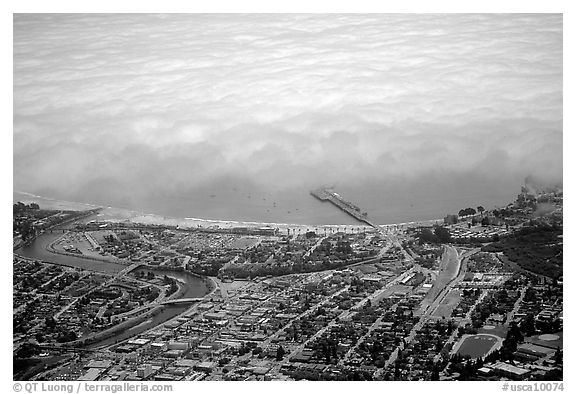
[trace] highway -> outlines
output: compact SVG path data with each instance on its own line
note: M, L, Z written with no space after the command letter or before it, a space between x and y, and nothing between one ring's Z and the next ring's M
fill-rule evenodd
M438 295L432 295L433 299L431 304L424 304L426 297L423 301L423 304L419 311L422 314L419 321L412 329L408 336L404 338L407 345L414 339L416 334L430 318L430 316L435 310L449 291L464 278L467 259L472 255L478 252L480 249L475 249L459 254L455 247L447 246L442 257L441 270L438 276L439 279L444 273L442 282L445 287L440 289ZM396 348L387 361L384 369L380 369L375 372L375 378L380 377L386 367L394 363L402 346L402 344ZM457 273L459 275L454 277Z

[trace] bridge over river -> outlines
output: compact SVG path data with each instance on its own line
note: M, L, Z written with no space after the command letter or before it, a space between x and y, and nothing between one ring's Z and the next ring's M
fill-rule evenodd
M170 299L162 301L158 304L165 305L173 305L184 304L203 301L206 298L202 297L198 297L196 298L188 298Z

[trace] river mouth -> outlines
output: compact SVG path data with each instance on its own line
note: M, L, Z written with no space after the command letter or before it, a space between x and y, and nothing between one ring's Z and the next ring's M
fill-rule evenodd
M108 261L87 259L80 257L64 254L56 254L48 250L49 245L58 239L63 234L61 229L56 229L51 232L49 231L40 235L33 241L29 244L22 246L14 252L21 256L42 261L43 262L72 267L107 274L114 274L123 270L127 266L122 264Z
M91 260L80 257L53 253L48 250L48 246L58 238L62 236L63 230L57 228L40 235L31 243L16 250L15 254L47 263L67 266L104 274L115 274L125 269L126 265L109 261ZM142 315L127 321L125 326L116 333L102 339L88 342L85 346L91 348L110 346L147 331L183 313L190 308L191 304L165 305L159 306L148 312L144 319ZM159 267L141 267L136 269L145 272L151 272L160 277L165 275L176 279L181 289L175 298L200 298L211 292L211 287L207 278L203 278L185 271L176 271ZM135 324L130 324L131 320Z

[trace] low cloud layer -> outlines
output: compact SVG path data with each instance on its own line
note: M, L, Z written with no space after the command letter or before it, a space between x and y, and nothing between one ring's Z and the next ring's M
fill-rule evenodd
M559 181L562 177L562 15L288 15L15 15L14 25L14 189L86 201L136 207L149 195L181 196L198 189L205 193L239 185L273 193L325 184L355 185L391 183L416 186L430 181L448 185L456 179L518 190L520 181L529 174Z

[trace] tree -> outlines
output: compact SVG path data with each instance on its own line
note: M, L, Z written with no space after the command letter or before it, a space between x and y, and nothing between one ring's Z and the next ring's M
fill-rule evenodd
M277 361L281 361L283 358L286 352L285 352L284 348L280 345L277 350L276 353L276 359Z
M21 224L19 230L20 233L23 241L27 240L29 237L34 236L35 232L29 220L24 220Z
M554 355L554 359L557 365L563 363L562 351L561 351L559 347L558 346Z
M37 354L40 352L40 348L36 345L32 343L28 342L24 342L20 347L16 353L16 357L21 358L27 358Z
M535 331L535 322L534 315L530 312L522 322L521 325L522 331L527 335L525 336L530 336L534 335Z
M56 327L56 321L53 316L47 316L45 319L45 324L47 328L51 328L52 329Z
M440 352L440 351L443 347L443 343L441 339L440 338L439 336L436 342L435 348L436 352Z
M463 216L475 215L476 214L476 210L472 208L468 207L470 208L462 209L460 210L458 214L458 215L462 217Z
M325 360L326 358L326 364L330 364L331 360L331 355L329 347L324 343L322 346L322 350L324 354Z
M436 243L438 242L438 238L430 229L426 228L422 229L419 235L419 239L421 243Z
M17 214L22 212L25 211L25 210L27 206L21 202L17 202L19 203L13 204L13 214Z
M61 343L69 342L73 341L77 339L77 335L74 331L70 330L66 330L62 332L61 331L56 340Z
M440 226L436 226L434 230L434 234L437 238L439 242L443 243L447 243L451 241L451 236L449 230L444 227Z
M477 209L478 212L482 215L482 214L485 210L483 206L478 206Z
M503 348L509 348L514 350L512 351L516 351L517 343L523 341L524 338L516 322L511 322L510 327L505 340L503 344Z
M434 381L438 381L439 379L439 371L437 366L434 366L432 370L431 376L431 380Z

